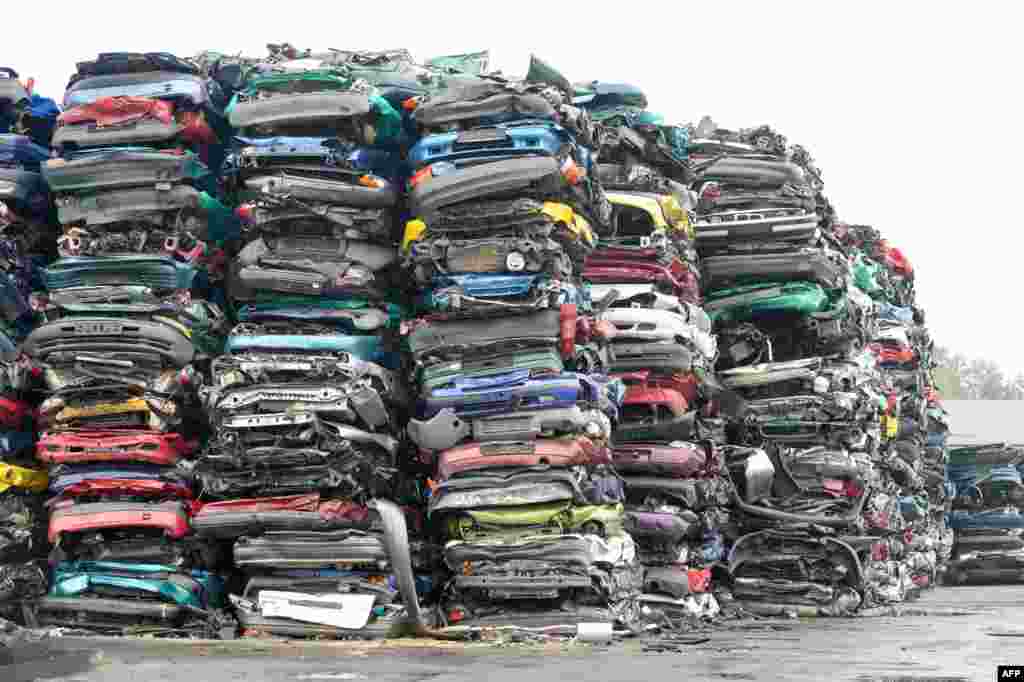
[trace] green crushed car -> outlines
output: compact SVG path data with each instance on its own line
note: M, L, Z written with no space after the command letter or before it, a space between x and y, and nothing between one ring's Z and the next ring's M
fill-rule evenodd
M623 504L574 506L570 501L509 508L475 509L462 512L449 518L447 525L449 539L473 540L485 537L573 533L594 534L606 537L621 534L624 509Z

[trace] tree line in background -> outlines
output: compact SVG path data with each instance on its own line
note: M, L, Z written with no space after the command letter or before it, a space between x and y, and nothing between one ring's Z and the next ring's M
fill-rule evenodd
M1019 373L1014 377L1006 376L994 362L977 358L969 358L959 353L953 353L947 348L936 346L933 352L934 369L933 375L938 391L944 400L1024 400L1024 373Z

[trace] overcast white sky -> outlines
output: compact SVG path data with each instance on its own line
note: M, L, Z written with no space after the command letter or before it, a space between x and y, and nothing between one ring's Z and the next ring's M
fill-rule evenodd
M1016 1L916 2L908 0L833 2L584 2L404 2L206 2L160 3L106 0L98 3L17 3L6 11L0 62L36 79L38 92L58 100L75 63L103 51L168 51L185 57L204 49L263 55L265 43L287 41L299 47L359 49L408 48L418 58L490 48L493 66L509 74L524 74L532 51L574 80L630 81L644 88L653 108L673 122L696 122L705 113L727 128L768 124L809 149L824 172L826 192L845 221L872 224L909 255L918 273L918 292L937 342L969 355L991 358L1012 373L1024 370L1023 326L1020 320L1022 220L1024 121L1022 91L1024 4Z

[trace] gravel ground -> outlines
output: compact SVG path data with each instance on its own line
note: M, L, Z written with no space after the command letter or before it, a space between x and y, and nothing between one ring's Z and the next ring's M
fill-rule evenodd
M194 680L198 682L285 680L300 682L362 681L385 682L551 682L577 680L756 680L993 680L997 664L1024 664L1024 586L970 586L934 590L904 609L905 615L850 619L768 620L720 626L701 636L689 635L600 646L566 642L543 644L469 644L412 640L365 643L324 643L272 640L244 640L225 642L64 637L15 643L0 662L0 682L44 681L156 682L160 680Z

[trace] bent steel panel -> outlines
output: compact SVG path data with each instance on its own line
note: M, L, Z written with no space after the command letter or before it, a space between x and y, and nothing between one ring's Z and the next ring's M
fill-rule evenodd
M424 128L434 128L450 123L468 120L488 119L506 116L522 119L554 119L555 111L550 102L539 94L528 92L521 92L497 83L484 82L454 89L428 100L416 108L414 116L417 124Z
M44 324L33 331L23 345L24 353L44 363L52 356L59 353L80 353L114 351L157 354L173 367L180 368L192 362L195 354L194 346L189 339L176 329L162 323L140 320L100 317L74 317Z
M611 463L606 449L597 447L588 438L578 437L572 440L539 440L518 442L506 441L479 444L472 443L447 450L442 455L438 464L438 480L445 480L457 474L475 470L506 467L531 467L535 466L564 467L587 464Z
M67 147L84 147L131 146L149 143L165 143L174 139L185 130L185 126L175 122L166 123L160 120L149 119L137 121L130 125L98 126L91 123L64 125L57 128L53 135L52 146L56 148Z
M366 95L353 92L317 92L305 94L289 94L235 103L231 108L228 116L230 124L235 128L244 128L257 125L264 126L302 122L327 122L335 119L369 115L371 108L370 101Z
M295 200L322 202L330 204L342 204L359 208L390 208L396 205L398 198L398 192L394 186L389 183L384 187L367 187L340 179L336 180L293 172L283 171L275 174L264 173L245 178L244 183L245 189L263 194Z
M42 201L46 196L46 186L40 173L16 168L0 168L0 200L14 202L27 206L31 206L33 200Z
M142 462L167 466L174 465L180 457L192 451L197 444L185 441L181 435L176 433L163 434L128 431L108 431L91 430L87 431L64 431L42 434L36 448L36 457L41 461L53 464L100 462Z
M53 192L70 192L78 190L103 190L118 187L157 185L164 183L179 183L200 178L211 172L194 156L140 151L116 150L78 155L70 160L53 160L41 166L43 176Z
M442 208L465 201L482 199L493 195L515 192L528 195L551 196L559 194L565 186L557 160L547 157L532 157L507 160L462 169L457 172L425 179L416 185L409 194L410 213L415 216L426 216Z
M112 190L84 196L62 196L57 201L59 221L64 225L81 222L91 225L104 224L123 220L141 213L150 213L187 208L198 209L201 204L201 193L192 187L184 185L174 185L168 189L140 188Z
M706 257L700 261L704 275L704 285L709 289L722 288L745 281L773 281L806 280L815 281L829 288L836 288L841 286L846 269L820 251L816 250L801 250L794 253L734 255L722 255Z
M184 508L179 502L167 502L156 504L117 502L103 503L76 504L69 507L56 509L51 515L48 531L48 540L55 544L63 533L72 533L120 528L149 528L163 530L168 538L181 538L189 533L189 522Z
M30 97L28 92L22 84L17 78L0 78L0 102L13 106L23 102L29 101Z
M409 336L409 347L414 356L420 357L428 353L448 348L466 348L476 346L492 346L510 342L525 341L556 344L559 338L561 316L559 311L545 310L532 315L525 315L510 319L474 320L443 322L428 322L417 327Z
M195 105L203 105L208 103L208 95L204 79L199 76L168 71L152 71L143 73L122 73L87 77L75 82L65 91L63 103L65 109L88 104L107 97L141 97L157 99L185 99Z
M33 603L37 612L48 619L56 618L61 614L67 614L68 618L67 624L77 623L79 614L117 616L124 619L139 618L150 619L169 624L178 623L185 617L187 610L177 605L164 602L151 602L132 600L104 598L89 598L46 596ZM129 621L125 620L120 623L126 626Z

